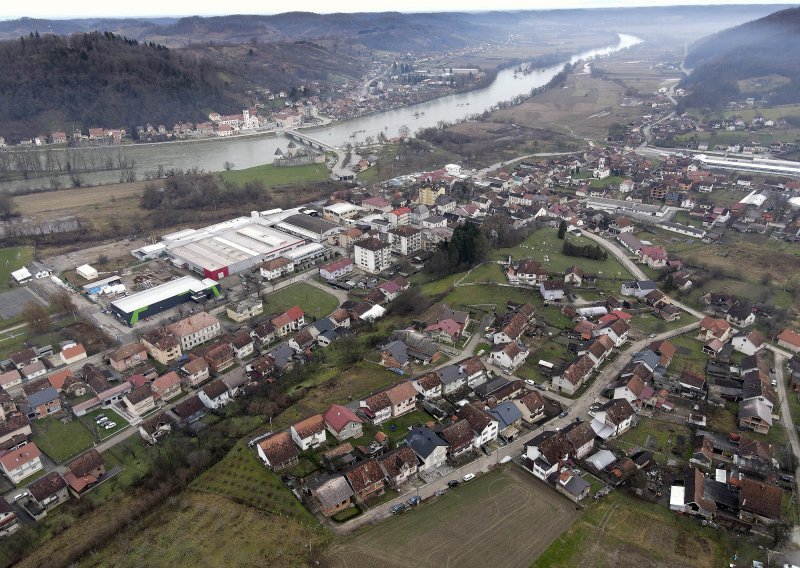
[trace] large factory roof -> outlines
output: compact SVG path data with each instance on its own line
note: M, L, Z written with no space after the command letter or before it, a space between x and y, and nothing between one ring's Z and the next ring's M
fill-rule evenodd
M192 276L184 276L146 290L128 296L112 302L113 306L126 313L131 313L135 311L187 292L197 293L207 290L212 286L217 285L216 281L207 278L200 280Z
M199 230L174 241L169 247L169 254L174 257L211 271L223 268L253 258L287 250L302 244L302 239L255 222L245 222L220 227L219 225ZM213 230L219 226L221 230Z

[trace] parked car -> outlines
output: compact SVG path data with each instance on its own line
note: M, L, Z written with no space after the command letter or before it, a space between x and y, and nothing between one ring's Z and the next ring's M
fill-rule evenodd
M513 457L509 455L504 457L499 461L500 464L504 464L509 462L512 461Z
M108 422L103 426L106 430L115 428L117 426L115 422Z
M449 480L447 484L449 488L454 488L461 484L459 480Z
M468 482L475 478L475 474L473 473L469 473L463 476L463 480L464 482Z
M536 387L537 388L540 390L544 391L548 391L548 386L545 384L537 384Z
M14 501L18 501L23 498L29 495L29 493L28 491L24 491L14 496Z
M563 417L561 418L568 416L569 412L568 408L567 410L563 410L559 415L559 417Z
M536 383L533 381L529 379L527 379L524 381L526 385L533 387L536 387Z
M398 504L391 507L390 512L393 514L397 514L402 512L406 509L405 505L401 503L402 504Z
M412 507L417 505L421 502L421 498L420 497L415 495L416 496L413 496L407 500L407 504Z
M103 425L108 422L109 422L109 419L105 417L104 417L97 420L96 419L96 424L99 425Z

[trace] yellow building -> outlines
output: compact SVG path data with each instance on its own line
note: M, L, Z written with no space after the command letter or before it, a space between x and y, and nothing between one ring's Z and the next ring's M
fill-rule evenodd
M432 206L436 204L436 199L440 196L445 195L445 187L434 188L427 186L420 188L419 195L418 203L424 205L428 206Z

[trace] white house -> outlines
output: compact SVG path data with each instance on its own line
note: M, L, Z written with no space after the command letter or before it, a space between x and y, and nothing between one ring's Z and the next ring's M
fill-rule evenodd
M473 444L475 448L479 448L486 444L497 439L499 432L499 422L492 417L479 406L479 403L463 405L457 414L460 420L465 420L469 423L474 435Z
M302 452L310 448L317 448L326 441L326 424L323 415L319 414L307 418L296 423L290 427L290 432L292 439Z
M272 280L290 273L294 270L294 263L291 259L281 256L262 263L260 267L260 273L262 277L267 280Z
M320 267L320 276L328 280L332 280L337 279L353 271L355 266L354 262L351 259L342 257Z
M443 391L443 383L437 372L430 372L412 381L413 384L419 393L427 400L441 398Z
M448 443L435 432L429 428L423 426L413 428L406 437L406 443L414 452L421 462L419 467L419 471L428 471L436 469L445 464L447 457L447 453Z
M323 416L323 418L328 430L337 440L342 441L349 438L357 438L361 437L363 420L356 415L353 411L344 406L333 404Z
M612 438L620 435L626 431L632 426L635 414L633 408L627 400L621 398L610 401L599 408L593 415L593 419L591 425L596 434L600 437L604 439Z
M651 292L656 289L656 284L650 280L645 280L643 281L634 281L623 283L621 286L621 294L624 296L633 296L637 298L642 298Z
M595 337L603 335L608 336L613 342L615 347L619 347L627 341L630 327L625 321L619 319L592 331Z
M12 483L16 484L33 474L42 469L41 456L39 449L33 442L29 443L7 452L0 456L0 469L9 479Z
M548 281L541 282L539 286L540 293L545 301L559 301L563 300L565 294L563 281L553 280L546 280Z
M753 330L748 332L741 332L732 338L732 345L735 350L746 355L754 355L765 347L766 341L762 334L757 330Z
M207 385L198 393L198 396L205 406L210 409L218 409L223 407L230 401L230 397L228 388L222 380L218 379Z
M568 459L572 448L566 437L560 432L545 431L536 436L526 444L523 465L538 478L544 481L552 474L556 472L561 464Z
M494 348L490 355L490 360L495 364L507 369L515 369L523 363L529 354L529 349L518 342L511 342L504 345L499 345Z

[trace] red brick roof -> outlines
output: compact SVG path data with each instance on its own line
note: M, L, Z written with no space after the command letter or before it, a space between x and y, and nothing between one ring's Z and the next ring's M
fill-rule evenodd
M363 422L353 411L346 407L334 403L323 416L324 421L330 428L336 432L341 432L346 425L351 422L361 423Z

